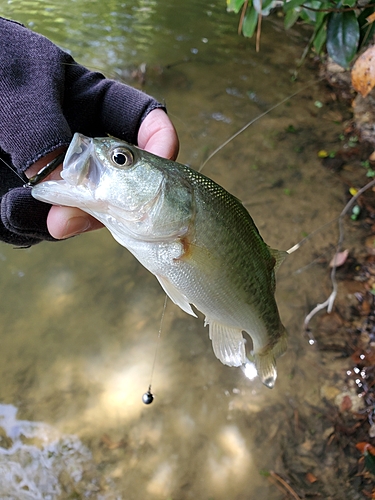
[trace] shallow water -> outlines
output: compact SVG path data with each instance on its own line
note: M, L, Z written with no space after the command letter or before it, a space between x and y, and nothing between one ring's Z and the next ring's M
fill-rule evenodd
M272 470L287 474L291 456L303 462L303 453L288 445L288 436L296 430L296 412L306 420L302 444L313 434L326 432L315 409L326 405L326 398L341 390L339 378L334 382L333 372L342 373L343 365L331 365L302 332L305 314L330 294L329 271L324 266L312 265L302 272L296 272L324 253L330 258L337 236L335 224L317 234L284 263L278 274L277 298L282 318L290 334L289 351L278 362L278 381L271 392L257 380L249 381L240 370L223 366L215 357L202 318L193 319L168 302L160 343L156 339L165 296L154 278L104 230L57 243L44 243L28 250L16 250L4 244L0 246L0 273L1 301L0 402L17 407L20 419L48 423L62 439L68 434L84 442L84 452L77 453L77 468L85 470L79 479L55 466L61 493L34 493L0 491L0 498L69 498L128 499L281 499L286 497L263 473ZM171 1L89 2L73 1L68 13L62 3L21 1L2 3L2 15L16 19L53 39L83 64L133 84L166 102L181 139L180 161L199 169L206 156L250 120L316 79L317 72L305 65L293 81L296 65L307 39L303 31L284 34L277 18L264 22L260 54L255 53L254 42L236 36L236 16L225 13L225 2ZM322 84L315 83L264 117L217 154L202 171L245 202L267 244L284 250L340 213L344 203L342 185L320 165L317 151L338 149L342 112ZM321 480L327 498L345 499L345 478L336 477L328 455L318 456L308 467ZM152 382L155 401L150 407L142 404L141 397L148 387L157 345L157 357ZM145 76L136 71L142 63L147 63ZM33 457L43 463L42 453ZM347 235L355 241L355 231ZM60 448L57 457L64 458Z

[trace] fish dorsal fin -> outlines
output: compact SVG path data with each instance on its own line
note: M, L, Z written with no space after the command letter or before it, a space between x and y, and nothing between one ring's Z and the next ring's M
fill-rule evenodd
M279 268L285 259L288 254L288 252L275 249L269 248L269 250L271 254L275 259L274 271L276 272Z
M197 317L197 316L192 309L186 297L173 285L170 282L167 278L157 275L156 274L157 279L167 295L168 295L170 299L184 311L192 316Z
M205 325L209 324L209 336L212 341L213 350L216 356L223 364L230 366L240 366L246 362L246 358L244 340L241 329L233 328L206 317L205 321Z

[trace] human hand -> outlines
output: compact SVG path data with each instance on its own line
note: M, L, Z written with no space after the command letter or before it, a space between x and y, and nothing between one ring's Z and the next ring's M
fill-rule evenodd
M25 171L30 177L55 157L61 148L67 148L75 131L90 137L102 137L107 134L140 146L154 153L175 159L178 149L178 140L172 124L163 110L163 106L150 96L125 84L105 78L102 74L90 70L75 62L73 58L46 38L17 23L0 17L0 37L2 44L0 55L0 67L13 68L17 60L17 71L9 71L5 77L0 77L0 122L6 125L0 129L0 240L18 246L29 246L44 240L59 239L100 227L100 223L73 208L53 208L33 198L30 189L23 187L17 175L22 177ZM41 53L45 56L40 58L34 56Z
M172 123L168 116L163 110L158 108L150 112L143 121L138 132L138 146L143 149L157 155L170 159L175 160L178 154L179 146L178 136ZM48 214L47 221L48 232L56 239L64 239L82 233L101 228L102 224L90 215L76 208L72 207L52 206ZM32 165L25 173L29 178L36 174L40 169L65 149L61 147ZM62 165L46 179L59 179Z

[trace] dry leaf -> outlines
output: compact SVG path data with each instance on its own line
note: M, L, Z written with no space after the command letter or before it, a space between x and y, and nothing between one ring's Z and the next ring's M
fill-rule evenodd
M349 254L349 249L348 251L347 249L343 251L335 254L329 265L331 266L329 267L335 267L333 266L339 267L343 265L347 259L347 258Z
M340 411L342 412L350 410L352 407L352 402L351 398L347 395L345 395L341 403L340 407Z
M355 63L351 72L352 82L354 89L360 93L365 98L375 85L375 46L371 46L357 59Z
M365 452L369 453L374 456L375 454L375 447L370 444L371 443L364 442L360 442L356 444L356 448L362 453L365 454Z
M313 473L308 472L306 475L306 478L308 482L312 484L313 483L317 481L318 480L317 477L312 474Z
M373 13L367 17L366 16L366 20L369 24L375 21L375 13Z

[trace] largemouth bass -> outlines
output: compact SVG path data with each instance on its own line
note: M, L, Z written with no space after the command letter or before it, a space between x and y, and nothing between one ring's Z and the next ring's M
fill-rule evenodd
M275 359L286 350L286 331L280 319L275 299L275 271L287 253L271 249L263 240L251 217L240 201L207 177L182 164L161 158L114 138L89 138L79 134L75 134L66 155L61 174L62 180L42 182L32 189L34 198L54 204L77 207L90 214L103 223L119 243L124 246L156 277L171 300L187 313L196 316L191 305L204 314L215 354L222 363L231 366L241 366L247 362L243 330L252 338L252 353L258 374L265 385L272 389L277 376Z

